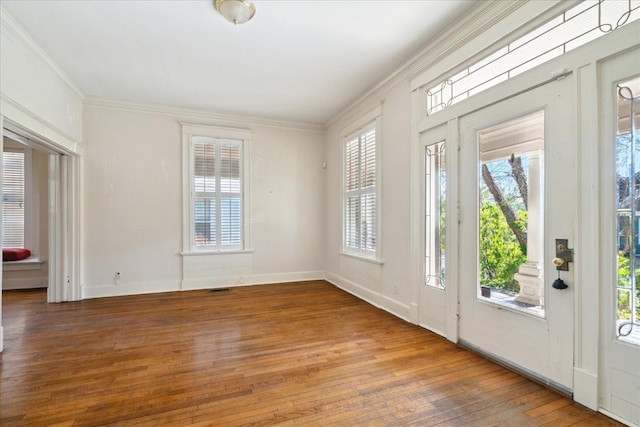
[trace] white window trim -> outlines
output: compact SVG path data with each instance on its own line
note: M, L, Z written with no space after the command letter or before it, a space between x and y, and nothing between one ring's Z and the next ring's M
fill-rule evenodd
M25 199L24 220L24 248L31 250L31 256L27 259L34 263L40 262L39 257L40 253L39 242L39 194L37 186L38 177L34 175L39 172L33 168L33 149L22 144L11 141L8 137L3 140L3 151L16 152L24 152L24 171L25 175L24 182L24 195ZM17 261L8 261L2 264L13 263Z
M32 255L32 256L23 260L15 261L4 261L2 271L19 271L36 270L40 270L45 262Z
M382 254L382 241L381 234L382 215L381 208L382 204L381 177L381 152L382 132L381 125L382 105L380 104L374 108L349 124L341 131L342 175L342 201L341 205L342 213L342 250L337 253L346 257L372 262L379 265L383 265ZM374 123L376 139L376 174L375 183L376 205L376 247L375 251L368 251L347 247L346 242L346 153L345 149L347 140L355 134Z
M183 188L183 249L180 254L184 256L201 255L224 255L232 253L248 253L253 252L251 244L251 231L249 186L250 180L250 162L251 130L182 123L182 154ZM241 249L235 248L225 251L212 251L210 247L197 248L193 245L195 225L193 219L193 194L191 185L193 170L193 153L191 147L191 140L193 136L199 136L226 139L233 139L242 141L242 238Z

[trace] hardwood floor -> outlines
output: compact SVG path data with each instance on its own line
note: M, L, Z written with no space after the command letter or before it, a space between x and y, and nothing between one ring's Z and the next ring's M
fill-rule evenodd
M424 330L365 303L323 281L235 288L225 292L196 291L98 299L62 304L46 304L44 291L4 291L3 298L5 349L1 356L0 417L1 426L27 425L88 426L111 425L183 426L190 425L242 425L489 426L560 426L621 425L611 419L591 411L546 388Z

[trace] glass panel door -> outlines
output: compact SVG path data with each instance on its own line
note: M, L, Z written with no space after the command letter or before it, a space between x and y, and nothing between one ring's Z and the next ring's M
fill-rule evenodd
M637 132L640 121L640 49L636 49L604 62L600 67L600 115L602 119L600 139L602 148L600 184L603 190L600 215L603 255L601 264L600 335L599 409L630 424L640 424L640 297L639 293L640 269L640 137Z
M573 76L567 76L460 118L459 201L461 211L459 261L460 341L569 393L573 386L574 267L560 273L551 261L555 255L555 239L566 239L573 245L577 206L576 129L566 125L574 119ZM551 287L559 277L568 287L562 290Z

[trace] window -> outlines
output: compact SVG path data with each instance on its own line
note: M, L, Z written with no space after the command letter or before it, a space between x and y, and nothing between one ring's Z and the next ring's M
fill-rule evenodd
M432 286L443 290L445 286L445 265L446 243L445 233L446 213L446 145L445 140L425 147L425 285Z
M185 189L189 195L185 208L185 232L185 252L217 252L240 251L245 249L247 237L245 224L247 211L244 198L246 192L245 165L245 153L248 143L248 131L220 128L183 126L185 169Z
M7 150L3 151L2 192L3 203L2 210L3 219L2 236L2 244L3 248L25 248L25 150L15 150Z
M544 316L544 288L542 280L543 262L543 234L542 205L544 198L543 169L544 149L544 111L536 113L478 131L479 151L479 203L479 283L478 296L489 300L540 316Z
M640 345L640 287L638 282L640 277L640 236L640 134L636 131L640 125L640 116L638 112L637 95L640 91L640 77L617 84L617 128L615 152L616 156L616 175L615 188L616 192L617 244L616 252L617 266L616 303L615 307L618 338L636 345Z
M433 114L537 66L619 28L640 18L640 1L636 0L620 1L616 0L582 1L554 19L530 32L479 61L448 77L426 91L426 116Z
M377 122L373 121L345 138L345 183L344 206L344 242L345 252L372 258L376 257L378 246L377 238L378 234L378 183L376 146L377 128Z

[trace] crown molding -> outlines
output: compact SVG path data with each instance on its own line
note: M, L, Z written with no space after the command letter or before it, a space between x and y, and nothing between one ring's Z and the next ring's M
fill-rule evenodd
M17 133L23 136L32 138L36 140L43 140L59 151L68 154L73 153L81 155L84 149L83 145L73 137L27 109L4 94L0 94L0 110L4 120L4 126Z
M579 0L554 0L546 2L539 2L528 0L515 0L511 1L495 0L488 0L480 2L453 25L432 40L423 48L394 72L354 100L325 124L325 128L329 128L343 121L352 120L354 115L362 111L366 111L376 104L384 100L386 93L401 82L407 80L412 80L426 71L442 63L444 71L435 73L434 79L441 74L461 65L461 60L453 61L453 64L443 64L446 60L465 46L490 30L495 28L508 17L522 8L530 7L536 10L534 15L530 15L528 19L533 19L561 8L566 9L576 4ZM499 29L496 34L488 35L492 38L481 45L483 49L505 38L512 30ZM415 89L413 80L411 90ZM474 54L480 53L478 49Z
M266 118L219 113L210 111L154 104L149 104L87 96L84 100L84 106L122 111L160 115L174 118L178 117L182 123L182 121L188 122L201 120L220 123L237 127L265 127L308 132L324 133L324 125L306 123L275 120Z
M21 43L36 57L45 62L48 67L59 77L70 90L82 100L86 97L80 89L70 78L53 60L18 23L5 8L0 5L0 28L3 33L15 41Z
M447 47L445 52L438 53L437 57L429 58L411 75L411 90L444 78L449 75L455 74L463 68L483 59L495 51L505 46L510 42L530 32L549 20L555 18L565 11L582 2L582 0L549 0L545 1L517 0L509 3L497 0L495 10L484 10L483 15L487 17L478 16L478 22L485 21L460 38L456 39L456 34L447 35L446 40L451 37L452 45Z
M475 6L453 25L430 41L427 45L395 71L356 99L326 123L325 127L329 128L339 122L346 116L362 109L366 109L365 105L370 105L380 102L382 96L393 87L402 81L410 78L414 75L419 73L435 62L440 60L463 45L469 40L501 20L508 14L522 6L525 0L519 0L508 2L504 2L500 0L480 1Z

